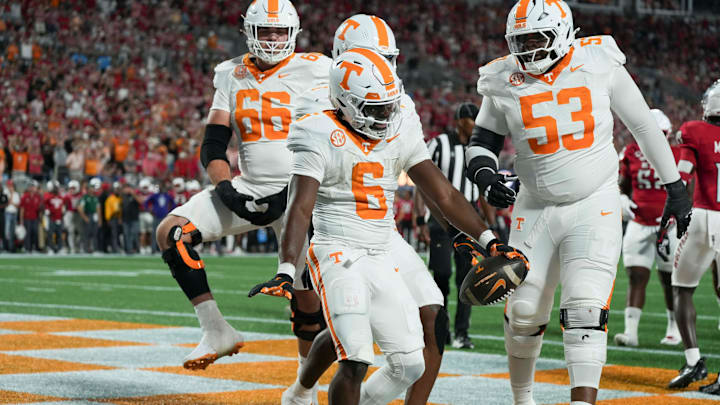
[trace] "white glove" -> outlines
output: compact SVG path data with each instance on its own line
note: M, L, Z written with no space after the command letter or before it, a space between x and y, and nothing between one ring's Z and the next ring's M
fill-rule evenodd
M635 219L635 213L631 210L637 208L637 204L636 204L625 194L621 194L620 198L621 200L621 205L623 218L630 220Z

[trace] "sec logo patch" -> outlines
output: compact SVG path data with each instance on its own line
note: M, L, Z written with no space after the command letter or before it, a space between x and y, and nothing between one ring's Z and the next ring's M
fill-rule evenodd
M246 66L244 65L238 65L234 70L233 74L236 78L241 79L245 78L248 74L248 70Z
M341 147L345 144L346 140L346 136L344 132L339 129L335 129L330 135L330 140L332 144L336 147Z
M524 83L525 79L523 74L519 72L516 72L509 76L509 82L514 86L518 86Z

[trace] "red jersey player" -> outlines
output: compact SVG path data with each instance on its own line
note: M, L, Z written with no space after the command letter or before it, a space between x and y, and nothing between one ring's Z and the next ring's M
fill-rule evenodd
M645 292L653 263L656 263L665 298L668 321L665 337L661 340L660 344L676 345L681 342L674 315L671 282L672 263L671 258L678 241L673 232L669 232L670 255L662 256L655 249L656 236L667 193L655 171L641 151L637 143L633 142L625 147L620 156L620 174L621 198L624 217L629 220L623 240L623 261L629 277L628 293L625 311L625 331L615 335L614 340L617 345L626 346L638 346L638 326L645 300ZM673 141L670 136L672 129L671 122L660 109L650 110L661 129L671 143L671 148L677 163L680 155L680 146L672 145Z
M720 79L706 91L702 101L703 111L703 121L689 121L680 127L680 140L682 144L681 159L677 167L682 171L696 175L693 203L693 218L687 233L682 238L675 253L672 285L675 291L676 318L685 349L686 363L679 373L669 384L669 388L682 388L707 376L707 369L698 347L695 323L696 314L692 296L702 276L712 262L720 257L720 197L718 185L720 174ZM715 383L701 387L700 391L720 396L720 385L716 379Z
M46 186L47 192L44 197L44 205L49 221L49 230L47 236L47 245L49 249L52 246L54 253L58 253L62 246L63 222L63 218L66 208L66 202L64 198L60 196L57 183L53 181L49 181ZM55 236L54 243L53 242L53 235Z

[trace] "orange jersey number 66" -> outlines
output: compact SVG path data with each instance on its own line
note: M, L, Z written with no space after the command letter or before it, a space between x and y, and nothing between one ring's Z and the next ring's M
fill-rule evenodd
M359 162L353 167L352 176L352 190L356 203L356 211L359 216L364 219L380 219L384 218L387 212L387 204L384 190L379 186L366 186L364 183L364 178L367 173L374 178L382 178L384 169L380 163L374 162ZM371 208L369 201L371 195L377 202L378 208Z
M235 119L241 131L241 137L243 142L251 142L258 141L263 135L270 140L279 140L286 139L292 115L289 109L281 107L274 108L272 101L274 100L282 104L290 104L290 95L286 92L265 92L261 98L258 89L245 89L239 90L236 94L236 102ZM261 99L261 111L251 108L244 108L245 100L252 102L257 102ZM280 124L280 129L276 129L272 118L277 118L276 122Z
M584 129L582 138L576 139L572 133L559 136L556 118L549 116L533 116L533 105L553 101L553 93L549 91L519 98L523 122L526 130L534 128L544 128L546 132L547 142L541 145L537 138L528 139L529 145L533 152L537 154L552 154L560 149L560 139L567 150L577 150L587 148L593 144L595 123L592 113L592 102L590 90L585 87L563 89L557 93L557 105L569 104L571 99L576 98L580 100L580 110L571 113L572 122L583 122Z

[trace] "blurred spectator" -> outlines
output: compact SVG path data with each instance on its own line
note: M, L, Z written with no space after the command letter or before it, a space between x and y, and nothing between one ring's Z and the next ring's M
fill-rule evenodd
M4 179L5 169L6 171L7 162L5 148L4 143L2 138L0 138L0 180Z
M40 145L34 142L30 148L28 156L28 175L34 180L40 183L45 182L45 175L43 170L44 160L41 150Z
M4 232L5 239L8 244L8 250L12 252L16 252L15 239L15 228L18 222L18 214L21 198L19 193L15 190L13 181L10 180L6 182L6 187L3 194L7 197L8 204L5 209Z
M84 178L85 161L84 148L82 145L82 141L76 140L73 144L73 149L68 155L66 162L69 172L69 176L71 180L82 181Z
M175 206L172 197L168 191L166 183L160 183L160 190L149 197L145 202L145 210L151 212L153 216L153 232L151 233L152 245L152 252L154 253L158 252L158 249L154 231L162 220Z
M86 189L78 203L77 211L82 220L83 226L81 236L81 242L84 247L86 253L92 253L98 249L98 222L100 219L99 212L99 201L96 193L100 193L100 186L99 182L91 182L90 187Z
M406 189L398 190L397 196L394 202L395 219L397 230L402 234L404 239L409 243L411 243L413 228L413 202L411 193Z
M77 253L81 251L81 235L83 232L83 227L81 217L78 211L78 205L83 195L80 184L77 180L71 180L68 184L68 188L63 197L66 207L66 211L64 219L64 223L67 234L66 240L68 245L68 250L72 253Z
M12 168L12 180L20 189L24 189L26 187L26 183L28 167L28 160L29 158L27 150L27 145L18 138L17 137L11 146L12 160L13 161Z
M104 218L110 229L110 247L112 253L119 253L119 237L122 211L121 210L121 196L120 183L115 182L104 203Z
M6 239L5 232L5 221L6 223L5 215L5 211L8 205L8 197L5 193L1 181L0 183L0 229L2 231L0 235L0 249L5 250L9 250L9 244Z
M53 155L54 171L53 175L56 180L61 184L66 184L69 178L69 170L67 162L68 156L67 151L63 142L57 142L53 149Z
M139 240L139 216L143 200L131 185L125 184L122 190L122 211L121 216L123 232L124 244L125 253L130 254L139 253L140 249Z
M139 225L141 253L152 253L155 242L153 228L154 219L153 214L147 210L147 202L150 196L154 194L152 190L152 181L148 178L144 178L140 180L139 187L139 194L142 200L142 211L139 215Z
M49 253L51 248L53 253L59 253L62 247L64 229L63 220L66 208L66 202L59 194L59 190L58 186L54 181L49 181L46 188L47 192L44 198L44 207L49 220L46 246Z
M42 208L43 200L38 188L38 181L32 180L23 194L20 200L19 210L21 219L26 231L25 241L24 245L26 254L39 250L38 237L38 230L40 213Z

